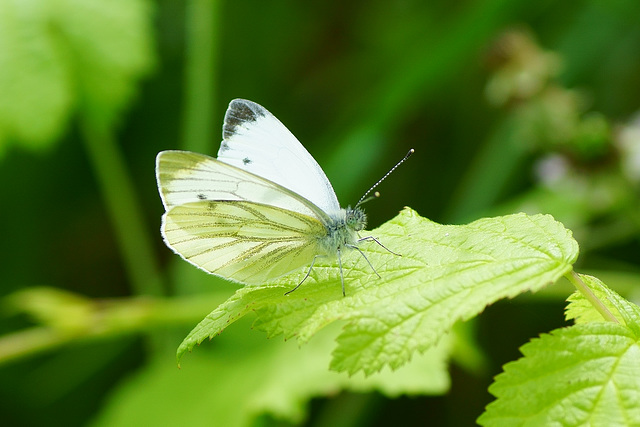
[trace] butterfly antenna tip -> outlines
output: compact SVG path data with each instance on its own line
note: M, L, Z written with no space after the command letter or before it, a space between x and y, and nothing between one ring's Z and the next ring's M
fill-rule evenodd
M356 207L372 199L380 196L380 193L376 192L370 197L368 197L371 192L380 184L393 172L413 154L415 151L412 147L405 156L380 179L363 195L356 205Z

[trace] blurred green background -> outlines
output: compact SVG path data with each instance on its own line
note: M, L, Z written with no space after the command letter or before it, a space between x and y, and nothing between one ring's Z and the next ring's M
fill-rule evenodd
M636 0L592 1L364 1L338 2L171 0L0 0L0 278L2 299L0 350L0 412L4 425L362 425L470 425L492 399L486 389L503 364L518 357L518 347L540 333L563 325L563 301L571 290L566 284L489 307L468 332L471 338L452 354L451 384L426 396L405 391L391 398L378 391L357 393L338 386L303 392L263 389L274 402L255 402L256 380L270 376L277 385L280 347L296 358L297 344L276 338L268 341L244 320L182 360L182 370L175 369L175 350L190 328L236 289L181 262L162 242L159 231L162 208L155 183L154 162L157 151L180 148L216 155L224 112L230 99L244 97L264 105L298 137L323 167L343 205L351 204L412 147L417 153L378 188L383 197L366 205L372 229L394 216L405 204L438 223L462 223L486 216L522 211L550 213L572 230L581 247L579 269L595 274L628 298L638 301L640 272L640 4Z

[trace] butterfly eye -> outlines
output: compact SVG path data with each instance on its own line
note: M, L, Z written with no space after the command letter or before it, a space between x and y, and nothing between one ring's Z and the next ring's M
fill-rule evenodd
M352 209L347 207L346 214L346 223L348 227L356 231L362 231L366 226L367 220L366 215L362 209L358 208Z

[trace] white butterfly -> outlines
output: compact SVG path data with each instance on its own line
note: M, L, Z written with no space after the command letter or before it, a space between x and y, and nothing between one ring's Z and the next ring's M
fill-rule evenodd
M222 142L216 159L200 154L183 151L162 151L156 158L156 174L158 187L166 211L162 218L161 232L166 244L185 260L210 273L248 285L258 285L310 264L304 279L291 292L299 287L308 276L317 257L337 255L341 273L343 296L345 292L342 274L341 254L346 248L359 250L358 243L363 240L376 240L372 237L359 238L358 233L366 227L366 215L360 207L341 209L332 186L320 166L286 127L262 106L248 100L236 99L231 102L225 116Z

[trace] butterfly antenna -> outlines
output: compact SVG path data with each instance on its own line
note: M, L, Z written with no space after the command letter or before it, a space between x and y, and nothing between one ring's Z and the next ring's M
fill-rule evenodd
M358 203L358 205L361 205L367 202L380 197L380 193L377 191L367 197L363 200L361 199Z
M379 197L379 192L374 193L371 197L368 197L371 192L380 184L393 172L413 154L415 150L411 148L406 155L379 180L363 195L356 205L356 207L374 198Z

